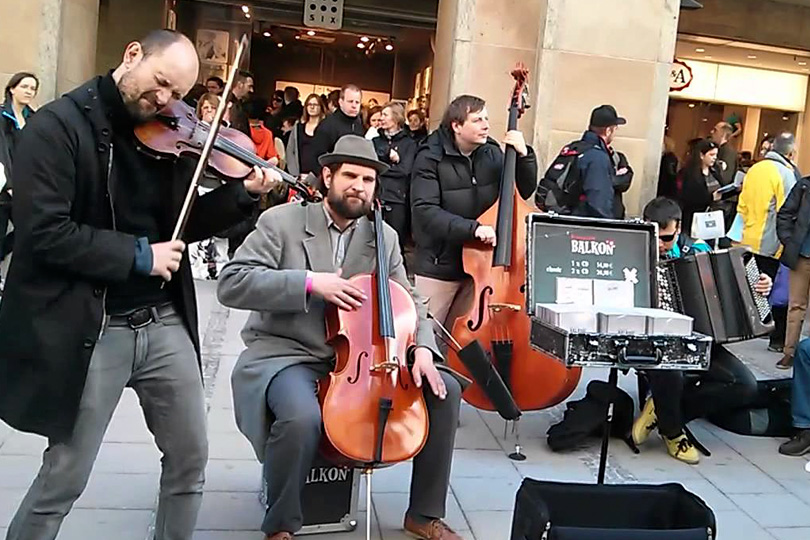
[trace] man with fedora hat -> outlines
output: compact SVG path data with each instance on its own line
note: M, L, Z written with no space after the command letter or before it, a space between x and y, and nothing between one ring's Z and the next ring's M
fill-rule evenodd
M586 217L614 218L614 184L616 177L616 170L611 156L612 152L610 146L615 136L618 126L626 124L626 120L618 115L616 109L610 105L601 105L592 111L589 124L589 128L584 134L582 140L585 148L577 162L579 169L582 191L579 204L574 210L573 214Z
M322 435L321 413L315 385L333 369L335 352L326 341L325 312L328 302L350 312L370 300L348 280L355 275L375 271L376 252L373 222L368 217L378 190L377 176L388 168L378 160L371 142L357 135L347 135L338 140L332 153L321 156L324 202L303 205L297 202L275 207L262 214L256 227L223 270L218 285L218 299L227 306L252 311L242 335L247 349L241 354L232 376L235 415L239 429L249 439L259 460L264 462L268 493L268 508L262 527L268 540L287 540L302 527L302 492ZM405 531L422 540L461 539L443 521L462 387L450 371L438 370L434 362L441 362L424 300L418 296L407 280L396 232L384 222L385 256L391 277L411 291L418 310L418 324L411 371L418 386L423 386L429 417L429 435L423 450L414 458L410 503L405 519Z

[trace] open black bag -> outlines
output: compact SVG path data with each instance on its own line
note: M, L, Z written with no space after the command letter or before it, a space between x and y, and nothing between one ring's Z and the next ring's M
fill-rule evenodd
M716 523L714 513L700 498L689 492L681 484L645 485L603 485L545 482L526 478L517 493L510 540L713 540L716 535Z

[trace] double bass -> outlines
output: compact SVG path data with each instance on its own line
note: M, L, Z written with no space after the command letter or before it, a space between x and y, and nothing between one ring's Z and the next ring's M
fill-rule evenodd
M491 362L520 410L539 410L553 406L567 398L577 386L580 376L579 368L569 369L555 359L532 348L530 344L531 321L526 309L526 216L536 210L516 194L516 173L517 153L514 147L506 146L499 199L478 219L479 223L492 226L496 232L496 243L495 247L476 241L466 244L463 249L463 268L473 281L474 298L472 307L452 324L451 334L463 349L476 341L486 352ZM508 130L517 130L518 120L528 106L527 71L521 63L511 74L515 80L509 109ZM463 399L476 408L491 411L497 410L479 378L463 392ZM470 372L457 353L451 349L448 364L468 377Z
M370 509L371 477L372 469L385 467L410 459L419 453L427 441L429 423L427 409L422 389L414 383L406 358L415 344L418 315L413 297L403 285L389 277L387 251L385 247L381 204L376 200L374 214L376 249L376 272L356 275L348 280L369 298L355 311L344 311L331 304L327 309L326 326L328 343L334 348L336 357L334 370L318 384L324 431L320 451L329 461L341 465L364 469L367 475L366 489L367 503ZM370 511L367 515L367 535L370 539Z

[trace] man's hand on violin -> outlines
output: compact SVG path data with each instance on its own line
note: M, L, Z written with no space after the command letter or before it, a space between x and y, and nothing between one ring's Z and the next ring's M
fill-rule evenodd
M433 361L433 352L424 347L417 347L414 352L414 364L411 371L415 383L418 388L422 387L423 379L426 379L433 393L442 400L446 398L447 392L445 384L440 374Z
M508 145L513 146L521 157L524 157L528 155L528 149L522 132L515 130L513 130L506 133L504 140L504 145Z
M151 247L153 258L153 267L151 271L151 276L159 276L165 281L170 281L174 272L178 271L182 257L183 252L185 249L185 243L179 240L153 244L149 247Z
M327 301L336 305L340 308L347 311L353 311L361 307L363 301L367 300L366 295L347 280L340 277L340 270L338 274L330 273L309 273L312 280L312 293L321 297Z
M253 170L250 174L244 181L245 188L250 194L259 195L269 193L278 183L282 182L282 177L278 172L272 169L262 169L254 166Z

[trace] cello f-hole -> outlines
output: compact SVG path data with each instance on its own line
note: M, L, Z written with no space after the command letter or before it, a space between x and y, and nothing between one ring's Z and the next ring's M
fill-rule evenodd
M478 321L474 324L472 320L467 320L467 326L470 331L475 332L479 330L483 324L484 320L484 314L486 302L485 302L487 294L493 294L494 290L491 286L486 286L482 291L479 298L478 303Z
M356 363L356 373L346 381L350 384L355 384L359 379L361 367L361 364L364 358L368 358L369 356L368 352L362 351L358 356Z

